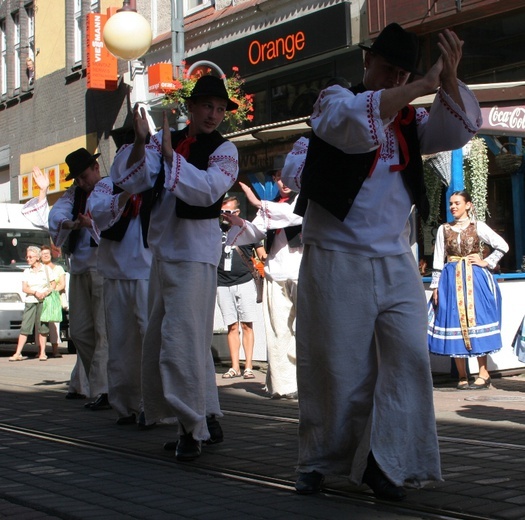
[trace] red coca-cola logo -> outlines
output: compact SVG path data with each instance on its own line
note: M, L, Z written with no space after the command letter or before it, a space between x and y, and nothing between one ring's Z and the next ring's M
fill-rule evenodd
M491 127L498 127L516 130L525 129L525 107L519 106L508 108L500 108L495 106L490 109L489 116L489 123Z

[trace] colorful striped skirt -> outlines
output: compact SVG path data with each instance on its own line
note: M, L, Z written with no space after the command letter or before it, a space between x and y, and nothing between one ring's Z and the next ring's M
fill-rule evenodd
M430 352L434 354L455 357L478 357L497 351L502 348L501 329L501 294L497 283L492 275L487 269L475 265L467 266L464 260L447 262L443 269L438 288L438 305L436 309L431 298L428 308L428 344Z

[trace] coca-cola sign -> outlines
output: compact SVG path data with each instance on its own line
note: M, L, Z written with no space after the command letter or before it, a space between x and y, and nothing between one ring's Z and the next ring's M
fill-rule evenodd
M480 132L501 135L525 135L525 106L518 106L502 107L494 106L490 108L482 108L483 124Z

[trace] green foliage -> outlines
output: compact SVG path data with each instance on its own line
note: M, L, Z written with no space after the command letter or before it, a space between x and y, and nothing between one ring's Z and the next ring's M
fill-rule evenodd
M488 174L488 158L487 147L484 140L478 137L474 137L470 144L470 151L468 155L464 160L464 181L465 189L470 193L472 200L477 220L481 221L485 221L488 214L489 217L487 198L488 198L487 186Z
M245 122L253 120L253 95L244 93L243 86L245 81L240 75L237 67L232 67L233 74L229 77L223 76L221 77L225 82L229 98L240 106L235 110L226 112L224 121L229 127L231 131L239 130ZM209 68L205 69L197 69L196 73L189 76L187 70L189 69L184 69L182 79L173 80L177 90L166 93L163 102L166 105L176 105L176 109L186 116L188 115L185 102L186 98L190 96L195 84L200 77L204 75L211 74L212 70Z
M443 184L437 175L434 169L430 165L428 161L424 161L423 166L425 187L426 185L427 196L429 203L429 216L424 225L431 227L439 225L440 215L440 206L443 188Z

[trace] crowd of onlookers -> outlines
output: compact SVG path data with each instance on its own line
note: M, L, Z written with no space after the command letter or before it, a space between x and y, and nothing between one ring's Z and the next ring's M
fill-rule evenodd
M55 291L60 295L66 295L66 276L63 267L52 262L52 250L50 245L42 245L41 247L29 246L26 251L26 260L29 267L24 270L22 281L22 290L25 294L25 306L16 351L8 360L13 361L21 361L28 358L21 354L29 336L34 335L39 350L38 357L40 361L45 361L49 358L46 352L46 344L49 337L52 349L51 357L62 357L59 351L60 335L60 323L62 319L62 298L58 295L58 313L59 321L43 321L41 317L44 305L44 300Z

